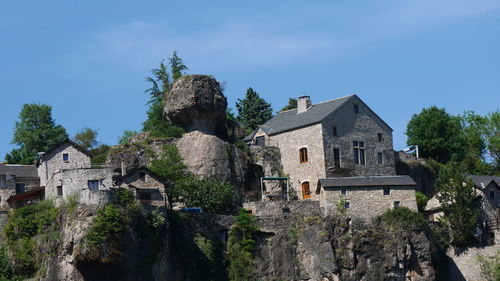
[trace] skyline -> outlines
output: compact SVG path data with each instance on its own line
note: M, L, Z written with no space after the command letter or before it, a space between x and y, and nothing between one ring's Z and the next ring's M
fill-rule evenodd
M53 117L72 136L85 127L98 129L98 140L109 145L116 144L124 130L139 130L146 117L148 95L143 93L148 87L145 77L175 50L189 68L187 74L212 74L218 81L227 83L225 94L234 113L236 99L244 97L247 88L252 87L277 110L287 104L289 98L308 93L314 104L355 93L394 129L394 150L405 148L406 137L404 131L411 116L432 105L443 107L452 115L471 109L482 115L498 109L500 66L500 4L495 1L442 1L438 3L427 1L385 1L379 6L364 0L355 4L320 1L310 5L291 0L286 6L258 1L236 5L228 1L210 3L191 1L191 5L154 1L139 4L129 1L70 3L59 1L2 4L0 11L0 32L4 40L0 47L0 92L5 105L0 112L0 161L14 146L9 144L12 138L14 124L24 103L40 102L53 106Z

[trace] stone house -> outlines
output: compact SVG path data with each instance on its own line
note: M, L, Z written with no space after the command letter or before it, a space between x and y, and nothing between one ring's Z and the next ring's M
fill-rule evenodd
M136 199L144 205L159 206L165 206L167 202L167 196L165 192L165 188L167 184L166 180L150 170L147 167L141 166L128 171L125 175L122 175L114 179L114 186L118 188L126 188L132 191Z
M480 214L480 224L484 231L488 244L500 243L500 177L496 176L470 175L470 178L474 184L476 192L479 198Z
M370 176L368 177L345 177L327 178L319 179L319 187L320 205L327 215L335 213L339 203L343 203L348 215L348 216L368 221L372 218L383 213L385 210L397 207L406 207L417 212L417 206L415 198L415 189L416 183L408 176Z
M36 165L40 179L40 185L45 187L45 199L55 199L57 205L66 200L71 196L76 196L78 201L87 204L99 204L108 200L109 193L100 191L108 191L113 184L112 177L112 170L108 167L93 167L91 163L92 156L89 152L73 141L66 139L40 155Z
M8 199L18 194L24 194L25 203L29 203L30 199L36 200L39 193L44 191L39 190L40 185L36 167L33 165L16 165L0 163L0 208L4 209L9 207ZM35 195L35 198L31 198L26 194L29 190L29 194Z
M305 199L320 200L320 195L314 192L320 178L355 176L372 176L395 175L395 167L392 134L392 128L386 123L356 95L351 95L313 105L308 96L299 97L296 109L281 112L268 121L251 134L243 139L252 145L267 146L274 146L279 148L283 167L283 173L289 176L292 188L297 191L299 199Z

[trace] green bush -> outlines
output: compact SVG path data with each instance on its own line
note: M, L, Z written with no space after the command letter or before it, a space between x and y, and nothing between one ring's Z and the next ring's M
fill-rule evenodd
M425 208L429 199L426 195L422 193L417 191L416 194L416 198L418 210L420 212L424 212L425 210Z
M409 231L415 228L423 229L428 227L428 222L422 214L413 211L405 207L398 207L393 209L385 211L384 213L376 218L377 221L386 223L390 226L396 228L403 227L401 228Z
M86 236L86 241L92 246L98 247L101 243L107 240L111 235L115 235L121 231L124 224L127 220L117 207L115 205L109 204L104 207L103 209L99 210L97 215L93 222L93 224Z
M115 201L116 205L123 207L126 207L131 205L135 203L135 199L133 194L128 189L122 188L118 188L120 189L116 189L114 193Z
M483 280L488 281L496 281L500 280L500 251L497 251L496 255L490 258L481 256L480 255L476 258L478 263L479 263L481 271L480 273Z
M255 224L255 217L252 215L247 213L245 209L241 208L236 219L236 223L231 228L228 239L227 253L227 257L229 261L228 274L231 281L250 281L255 280L253 273L253 266L255 262L254 254L256 242L255 239L255 233L258 229Z
M13 281L22 280L22 278L16 275L14 268L11 264L8 257L6 248L1 246L0 251L0 281Z
M182 194L182 202L188 206L201 207L210 213L227 214L233 213L234 209L235 209L236 195L234 188L229 182L222 182L211 179L195 180L190 181L183 189Z

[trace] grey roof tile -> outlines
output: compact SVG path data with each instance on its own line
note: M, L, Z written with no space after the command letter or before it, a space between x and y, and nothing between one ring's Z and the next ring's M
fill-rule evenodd
M476 175L470 175L470 177L476 187L481 188L488 186L492 181L495 182L498 187L500 187L500 177L496 176Z
M34 178L38 177L37 170L37 168L33 165L16 165L10 164L0 163L0 175L4 175L9 174L15 176L19 178Z
M366 187L389 186L415 186L416 184L414 180L408 176L381 176L359 177L338 177L319 179L321 186L326 187Z

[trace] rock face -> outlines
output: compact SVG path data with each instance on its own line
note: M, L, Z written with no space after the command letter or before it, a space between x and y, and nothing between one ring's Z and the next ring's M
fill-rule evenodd
M252 146L251 150L253 162L249 170L252 174L252 177L248 179L246 192L260 193L260 177L283 177L283 168L281 162L280 150L276 147L264 146L266 147L256 146ZM275 198L286 199L286 183L283 181L264 181L264 190L269 197L265 198Z
M203 75L187 75L179 78L175 83L170 94L166 99L164 108L164 112L168 119L172 123L185 128L188 132L196 130L209 134L223 134L225 127L225 113L227 106L227 101L221 90L220 84L211 76Z

